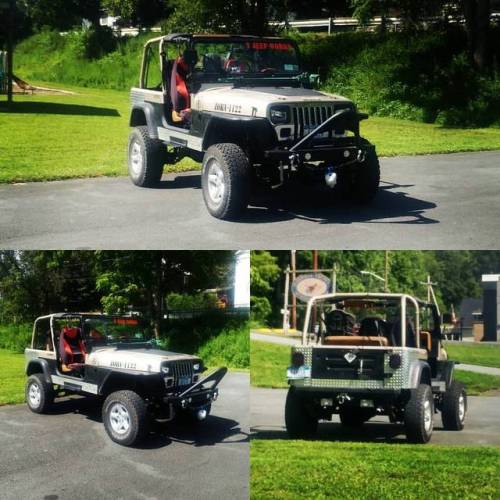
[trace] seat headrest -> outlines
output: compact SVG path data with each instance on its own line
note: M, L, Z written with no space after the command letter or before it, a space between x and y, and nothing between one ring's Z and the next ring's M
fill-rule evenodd
M80 328L76 327L64 327L62 330L62 334L67 337L71 339L74 339L78 337L80 333Z
M183 53L182 58L187 66L190 68L194 67L198 61L198 55L196 50L194 49L185 49Z

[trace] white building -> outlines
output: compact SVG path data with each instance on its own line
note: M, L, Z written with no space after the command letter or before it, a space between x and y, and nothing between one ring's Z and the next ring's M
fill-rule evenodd
M235 254L234 292L233 303L235 308L250 308L250 250L238 250Z

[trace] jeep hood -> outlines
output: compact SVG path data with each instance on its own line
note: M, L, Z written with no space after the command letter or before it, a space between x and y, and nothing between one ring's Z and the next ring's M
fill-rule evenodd
M87 365L98 367L147 372L160 372L161 362L168 361L196 360L200 359L195 356L156 349L136 348L138 349L121 349L117 347L109 346L95 348L88 356L86 362Z
M285 87L244 87L234 88L231 84L204 89L195 95L192 104L192 109L220 113L226 113L245 116L267 117L267 107L272 104L295 104L329 103L338 104L352 102L348 99L339 95L325 93L310 89Z

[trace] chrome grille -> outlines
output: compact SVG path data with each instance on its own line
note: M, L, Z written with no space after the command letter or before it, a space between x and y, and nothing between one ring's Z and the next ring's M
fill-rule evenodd
M294 139L302 138L322 123L334 113L334 109L333 105L309 105L307 106L300 106L292 107L292 121L294 129Z
M181 378L189 378L190 383L192 381L193 371L192 361L177 361L168 364L171 368L171 374L174 378L176 385L178 384Z

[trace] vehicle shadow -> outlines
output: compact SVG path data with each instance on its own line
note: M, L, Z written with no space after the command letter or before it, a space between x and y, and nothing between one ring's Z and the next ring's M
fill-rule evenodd
M31 114L46 114L69 115L98 116L107 116L116 117L120 116L119 112L116 109L110 108L54 102L15 101L8 107L0 102L0 112Z
M249 434L241 429L240 423L234 420L213 415L209 415L205 422L192 423L179 421L166 423L156 422L152 424L151 431L148 437L140 444L136 447L143 449L156 448L158 440L162 441L167 439L171 442L183 443L192 445L196 447L211 446L221 443L243 443L249 441Z
M251 206L239 221L241 223L268 223L280 220L300 219L323 224L381 223L418 225L439 223L439 221L426 215L426 211L436 207L435 203L410 196L406 190L413 185L403 185L386 182L382 182L377 196L372 204L363 206L340 200L333 199L332 193L326 189L295 186L291 189L278 190L274 192L266 192L252 200Z
M137 444L134 448L141 449L155 449L167 446L175 442L189 444L197 447L206 446L212 446L222 442L227 443L240 443L249 441L249 434L241 429L240 423L232 419L209 415L205 422L194 423L182 422L161 422L155 421L151 422L149 433L141 443ZM73 396L58 400L49 413L53 415L61 415L70 413L79 414L89 420L102 424L101 406L103 402L96 398Z
M406 439L403 425L384 423L367 423L358 428L348 428L339 423L332 423L328 422L319 424L318 431L314 439L316 440L346 442L359 442L388 443L397 444L406 443ZM280 439L287 440L291 439L285 429L281 428L274 429L251 427L251 439Z

